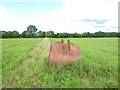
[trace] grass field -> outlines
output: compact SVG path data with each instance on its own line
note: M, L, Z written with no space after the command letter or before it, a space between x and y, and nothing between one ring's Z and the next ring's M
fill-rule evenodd
M2 87L27 88L37 88L35 87L44 88L55 88L53 87L59 88L57 87L66 88L74 88L72 87L81 88L91 88L118 87L118 39L116 38L90 38L70 39L72 43L73 43L77 44L80 48L82 59L73 64L66 67L59 65L56 67L48 67L47 62L48 62L49 50L50 45L51 41L58 41L62 39L49 38L51 39L46 38L44 39L36 38L38 39L2 39Z

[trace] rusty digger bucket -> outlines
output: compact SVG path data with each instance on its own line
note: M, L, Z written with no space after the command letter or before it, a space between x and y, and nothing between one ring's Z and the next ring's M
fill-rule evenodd
M49 56L49 61L48 62L49 66L52 66L58 64L67 65L79 60L80 60L81 56L80 55L80 51L78 46L74 44L71 43L69 39L67 42L67 44L65 44L63 39L59 42L51 42Z

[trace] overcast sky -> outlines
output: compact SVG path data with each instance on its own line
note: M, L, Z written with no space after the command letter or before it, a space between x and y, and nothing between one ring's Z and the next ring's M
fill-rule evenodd
M118 30L118 1L120 0L1 0L0 3L0 30L11 31L16 30L20 32L20 33L27 29L27 26L30 25L35 25L38 29L39 30L43 31L47 31L51 30L55 32L55 33L60 32L66 32L71 33L78 32L76 33L91 32L103 31L106 32L117 32Z

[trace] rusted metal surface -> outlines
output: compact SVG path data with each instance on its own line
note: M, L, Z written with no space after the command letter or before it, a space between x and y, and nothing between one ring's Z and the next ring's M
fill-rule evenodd
M50 47L49 60L49 66L52 65L60 64L65 65L67 65L72 63L78 60L80 60L80 51L78 46L74 44L71 43L69 39L67 42L67 44L65 44L63 39L59 42L52 42Z

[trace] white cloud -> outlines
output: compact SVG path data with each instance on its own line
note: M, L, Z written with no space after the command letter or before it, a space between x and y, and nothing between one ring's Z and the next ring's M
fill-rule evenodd
M8 14L3 6L0 6L0 28L4 30L17 30L20 32L21 32L26 29L26 27L30 24L36 25L36 27L40 30L45 31L52 30L55 32L76 32L80 33L87 32L95 32L100 30L103 31L118 31L118 29L116 28L111 28L113 27L117 27L118 25L118 0L82 0L63 0L62 7L55 11L51 12L51 14L49 15L37 15L34 17L29 18L25 17L20 17L13 15ZM83 20L108 20L108 21L102 24L98 24L93 22L86 22Z
M25 19L21 17L19 17L12 15L8 14L5 8L6 7L0 6L0 30L4 30L8 31L12 30L10 31L17 30L20 32L22 31L20 30L24 30L24 27L25 29L28 24L28 21Z
M91 23L90 24L86 22L86 23L81 21L85 19L102 20L107 20L105 19L111 20L103 25L109 28L113 26L114 26L118 27L117 26L118 20L117 22L118 13L118 9L117 11L118 7L117 4L118 4L117 0L82 0L84 1L78 0L65 0L63 3L63 7L59 10L53 13L53 18L57 20L62 22L62 21L67 23L64 23L64 25L61 25L61 30L63 31L68 30L72 32L86 32L84 31L94 32L99 30L104 31L109 30L106 28L96 28L90 25ZM74 21L76 20L77 22L73 24L74 23L70 21ZM117 27L116 29L112 31L117 31ZM59 29L58 27L57 31Z

